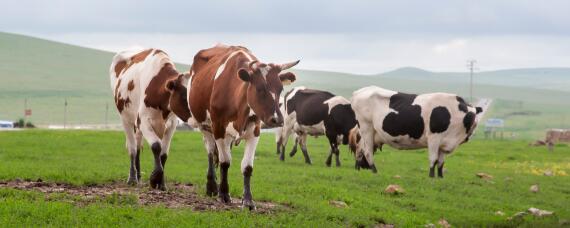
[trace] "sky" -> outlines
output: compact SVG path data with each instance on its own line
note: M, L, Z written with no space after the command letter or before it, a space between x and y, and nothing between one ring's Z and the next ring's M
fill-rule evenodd
M140 1L130 0L114 1L100 0L96 1L66 0L6 1L0 0L0 31L24 34L74 44L111 51L118 51L136 46L161 48L169 53L176 62L191 63L193 55L199 50L220 43L247 46L261 61L278 63L302 59L297 68L367 74L373 74L393 70L400 67L412 66L434 71L466 71L466 60L476 59L480 70L489 70L530 67L568 67L570 63L570 1L486 0L471 1L445 0L430 1L424 0L383 1L379 0L356 0L346 1L322 0L300 1L296 0L278 1L259 0L237 1Z

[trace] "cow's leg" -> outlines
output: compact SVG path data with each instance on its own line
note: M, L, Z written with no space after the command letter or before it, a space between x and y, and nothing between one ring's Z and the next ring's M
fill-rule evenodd
M136 167L136 171L137 171L136 175L139 182L141 181L141 177L140 160L140 154L142 150L143 144L142 133L139 129L138 131L137 129L135 137L136 141L136 149L137 147L136 154L135 163Z
M294 144L291 150L289 155L291 156L289 157L293 157L296 153L298 149L299 140L300 140L297 134L293 134L293 138Z
M149 143L154 156L154 169L150 176L150 184L151 188L159 189L165 186L160 186L160 183L163 183L164 172L161 159L162 147L162 141L156 132L164 132L164 124L150 123L152 118L148 117L141 117L141 122L140 129L142 132L143 136L147 141Z
M216 139L216 144L219 154L219 159L221 179L219 189L219 196L222 202L227 203L231 203L231 199L229 193L228 174L228 170L230 166L231 162L231 144L233 140L233 136L225 135L225 131L223 134L219 133L214 133L215 137L218 137L218 134L222 134L222 137ZM222 126L214 126L214 130L218 129ZM225 129L224 127L220 129Z
M307 134L302 134L297 136L299 143L301 147L301 151L303 152L304 160L305 158L305 163L310 165L312 162L308 154L307 147Z
M325 163L327 167L330 167L332 162L332 158L334 151L332 143L330 146L329 153L328 157L327 158Z
M259 135L255 136L253 132L254 124L250 124L250 129L248 129L244 154L241 165L241 170L244 177L243 196L242 203L244 208L248 207L247 208L251 210L255 210L255 205L253 201L250 186L251 177L253 172L253 165L256 149L259 139Z
M361 139L361 143L362 151L357 151L355 156L356 160L355 165L356 169L364 168L365 169L370 169L374 173L378 173L374 163L374 156L373 158L374 150L374 129L370 126L363 124L360 129L361 134L362 138Z
M138 184L139 178L137 178L137 171L138 171L136 166L137 150L137 145L136 141L134 125L129 123L125 121L123 121L123 125L126 137L126 146L129 153L130 161L130 168L129 177L127 181L128 185L134 185Z
M438 155L438 176L439 178L443 178L443 170L445 159L445 154L441 149Z
M163 171L162 178L160 178L158 183L157 189L164 190L168 189L166 187L164 174L165 170L165 166L168 156L171 140L173 136L176 129L177 119L175 118L170 118L167 122L163 138L161 139L162 147L161 152L159 157Z
M207 177L206 192L208 196L218 196L218 186L216 180L216 173L215 168L219 161L218 160L216 143L214 137L211 132L203 130L203 139L208 155L208 164Z
M292 128L286 124L281 128L280 129L281 131L279 135L278 146L278 153L280 156L280 160L283 161L284 161L285 157L285 151L287 143L288 143L289 137L292 133Z
M335 151L336 165L338 167L342 166L341 165L339 157L339 153L340 153L339 151L338 144L335 144L334 151Z
M435 140L429 140L428 138L428 146L429 162L429 166L430 168L429 173L429 177L435 177L435 166L437 165L436 163L439 157L439 142Z

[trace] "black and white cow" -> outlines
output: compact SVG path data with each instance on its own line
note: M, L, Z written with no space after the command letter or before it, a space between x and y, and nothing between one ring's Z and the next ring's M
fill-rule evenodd
M306 145L308 135L317 136L325 134L330 144L330 153L326 161L327 166L331 165L332 154L335 154L336 160L336 165L340 167L339 153L338 144L348 144L349 135L352 129L357 129L357 123L354 112L349 101L343 97L335 95L329 92L310 89L303 87L295 87L285 95L285 117L280 140L279 138L277 148L280 155L280 159L284 161L284 151L289 137L293 132L297 134L294 147L290 154L292 157L296 152L297 148L297 144L300 144L306 163L311 164Z
M353 92L351 103L359 123L359 133L353 135L350 139L350 147L356 157L356 168L369 168L376 172L372 153L378 148L382 148L383 143L398 149L409 149L428 148L430 166L429 177L435 177L434 170L437 161L438 167L438 176L443 177L443 170L445 155L451 153L461 144L467 142L478 124L476 115L483 111L478 107L473 107L457 95L444 93L432 93L419 95L402 93L388 90L374 86L369 86Z

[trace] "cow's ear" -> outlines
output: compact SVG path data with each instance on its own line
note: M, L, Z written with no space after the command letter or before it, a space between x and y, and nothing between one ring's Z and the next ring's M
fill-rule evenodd
M483 112L483 111L482 107L476 107L476 114L478 114L482 112Z
M171 79L173 80L169 80L166 84L166 88L168 91L172 91L176 88L177 80L178 79Z
M286 72L284 73L279 74L279 77L283 85L289 85L296 80L296 75L290 72Z
M248 70L244 68L240 68L242 69L239 69L238 74L239 78L244 81L247 82L249 82L251 78L251 76Z

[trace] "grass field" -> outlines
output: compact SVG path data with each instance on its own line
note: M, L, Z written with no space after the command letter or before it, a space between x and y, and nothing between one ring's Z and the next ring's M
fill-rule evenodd
M342 167L326 168L324 164L327 148L324 138L309 140L309 152L314 162L312 166L305 165L300 154L281 163L275 154L272 135L264 134L257 151L252 184L254 199L288 205L289 209L270 214L259 214L241 210L198 212L187 209L172 209L161 206L142 206L130 198L115 200L102 200L87 204L78 204L69 196L60 196L61 200L56 200L39 192L0 188L0 225L5 226L54 226L58 227L81 226L223 226L351 227L370 226L380 223L395 224L399 227L422 226L429 223L437 224L442 217L453 226L510 226L547 227L558 226L561 220L570 220L570 147L559 144L551 154L543 147L528 147L526 141L490 141L476 140L464 145L445 161L447 170L445 179L428 179L427 154L425 150L398 151L388 148L374 156L380 173L374 174L368 171L355 171L353 158L349 154L346 147L341 148ZM0 180L29 179L34 180L40 178L47 182L62 182L77 185L89 185L125 181L128 173L128 157L124 147L124 137L121 132L89 131L32 131L0 132ZM171 186L175 182L192 183L200 195L205 197L205 188L207 160L199 132L179 132L175 135L166 168L167 184ZM239 169L243 148L241 144L233 153L233 163L229 171L230 193L233 197L242 197L242 179ZM508 221L507 217L532 207L556 212L552 217L538 218L528 215L519 220ZM151 155L147 146L141 156L143 179L146 183L152 167ZM398 184L406 190L405 194L395 196L382 193L388 184ZM347 208L337 208L328 204L332 200L347 202ZM474 175L482 171L495 177L490 180L483 180ZM538 193L529 192L529 187L534 184L541 186ZM551 170L555 176L543 176L544 170ZM495 215L495 211L503 211L505 216Z

